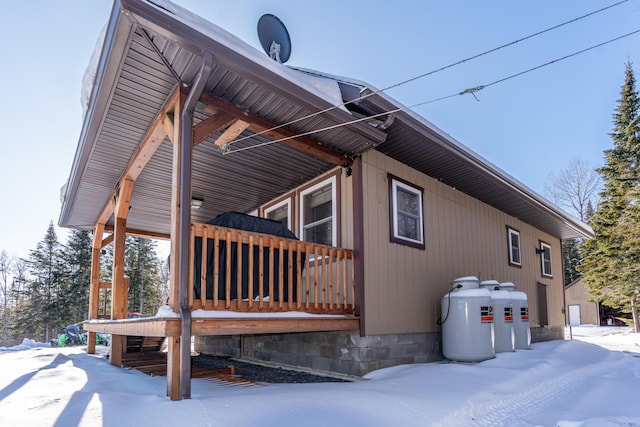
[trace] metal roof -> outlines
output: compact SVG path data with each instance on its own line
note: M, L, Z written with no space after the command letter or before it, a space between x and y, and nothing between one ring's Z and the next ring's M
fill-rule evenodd
M205 50L214 56L214 66L205 88L206 93L274 124L283 124L329 108L335 104L335 92L344 98L347 88L362 90L367 86L290 68L278 63L219 28L166 1L116 0L111 14L90 100L69 179L65 189L59 226L90 229L109 200L120 177L176 84L190 85L198 71ZM425 120L409 111L400 111L385 133L365 122L353 123L310 135L309 139L350 159L374 148L416 169L559 238L591 236L590 228L554 207L550 203L447 136ZM333 168L334 164L257 135L247 131L240 135L252 137L233 147L266 144L248 150L225 154L213 143L218 133L193 148L193 195L205 201L202 208L192 211L192 221L206 221L225 211L248 211ZM173 146L167 137L136 180L126 227L157 233L169 233ZM344 108L335 108L321 114L286 126L293 133L302 133L353 121L354 116ZM383 95L375 94L352 108L375 113L398 109L399 103ZM209 116L197 109L193 116L196 124Z

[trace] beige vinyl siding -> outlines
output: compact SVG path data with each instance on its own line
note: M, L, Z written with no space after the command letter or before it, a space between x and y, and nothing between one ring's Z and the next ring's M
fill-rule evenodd
M367 335L439 331L437 323L440 313L440 299L450 288L449 283L459 276L477 275L481 280L492 279L512 282L528 295L531 326L539 325L537 293L538 282L547 285L547 306L549 325L564 325L560 241L496 209L443 184L374 150L363 155L365 300L365 318ZM389 242L389 226L388 173L424 189L425 250ZM522 265L521 269L508 264L507 225L520 231ZM542 277L540 257L535 251L540 240L550 243L552 250L553 278Z
M600 323L597 304L590 300L590 296L587 291L583 280L579 280L579 281L570 286L565 289L565 299L567 318L567 323L568 321L569 305L580 305L580 316L581 324L590 324L599 325Z

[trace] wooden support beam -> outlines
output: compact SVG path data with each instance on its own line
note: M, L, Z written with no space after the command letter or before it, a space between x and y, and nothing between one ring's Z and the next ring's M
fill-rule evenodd
M114 321L115 320L102 320L98 322L85 322L82 327L88 331L113 334L114 335L141 336L150 337L165 337L180 336L180 319L176 318L166 319L168 318L157 318L137 318Z
M100 260L102 245L102 237L104 229L104 224L95 224L93 232L92 257L91 266L90 289L88 315L88 319L97 319L99 310L100 276ZM95 332L88 332L87 339L87 354L95 354L95 342L96 336Z
M119 182L125 179L129 179L135 181L158 148L167 135L165 128L165 121L167 121L167 116L174 112L175 100L180 92L180 86L176 85L143 139L131 159L120 178ZM101 223L106 224L114 213L117 189L115 189L112 195L105 205L98 218L97 223Z
M193 131L193 145L195 146L231 124L237 119L232 115L224 112L220 112L213 115L194 126Z
M180 91L178 86L176 86L155 119L149 130L138 147L124 173L123 177L135 181L144 168L158 148L167 136L167 133L163 124L167 120L167 116L172 113L175 115L175 101Z
M258 133L264 132L262 135L273 140L294 137L295 133L285 128L280 128L269 130L277 126L272 123L260 117L244 111L239 108L207 94L201 95L201 101L211 107L208 111L216 111L218 114L225 113L229 114L238 119L250 123L249 130ZM338 152L320 144L306 137L300 136L280 142L280 143L339 166L352 163L352 159Z
M239 119L237 119L216 139L215 143L217 146L222 147L226 145L230 142L237 138L240 134L250 126L250 123Z
M135 236L140 237L157 239L164 240L170 240L170 234L153 232L149 231L127 228L126 235L131 236ZM113 241L113 235L109 235L103 242L106 242L103 246ZM113 226L107 225L105 227L105 231L113 232ZM107 238L109 241L107 242Z
M96 223L106 224L109 219L110 219L114 212L115 206L115 190L109 199L105 205L105 206L99 215Z
M184 87L175 101L174 110L174 133L170 138L173 143L171 211L171 241L170 264L171 265L169 291L169 304L177 314L179 310L179 300L178 296L179 286L179 274L180 257L189 255L180 253L180 210L181 166L182 126L187 125L182 122L182 113L189 91ZM167 395L173 400L181 400L181 337L179 333L178 336L167 339Z
M102 240L101 245L100 247L103 248L113 242L114 238L114 237L113 233L112 233ZM113 232L113 227L111 226L107 226L103 225L103 231L109 231Z
M112 292L111 319L126 319L128 310L128 292L129 286L128 279L125 275L125 252L126 230L126 221L129 210L134 181L125 177L119 184L117 190L116 199L114 229L113 235L114 239L113 264L112 271ZM118 335L112 335L111 340L111 348L110 363L115 366L120 366L122 361L122 354L125 350L124 341L127 337Z
M110 282L100 282L98 288L101 289L111 289L112 287L112 283Z
M263 317L258 318L254 317L247 317L211 319L193 319L193 335L197 336L258 334L291 333L322 331L355 330L359 328L359 318L317 318L313 317L294 319L296 318L278 317L273 318Z
M167 395L172 401L180 400L180 347L181 337L179 333L178 336L172 336L167 338Z
M117 199L117 203L115 211L116 216L113 236L114 236L113 266L112 277L112 298L111 319L122 319L127 318L128 296L128 284L125 275L125 251L126 229L126 221L129 210L134 181L129 179L124 179L120 184Z
M161 122L166 134L169 138L171 142L173 142L174 134L175 130L173 120L174 122L174 116L175 112L172 112L167 114L163 117L162 118Z

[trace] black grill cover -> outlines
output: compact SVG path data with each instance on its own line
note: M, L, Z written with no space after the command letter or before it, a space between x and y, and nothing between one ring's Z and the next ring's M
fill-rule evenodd
M237 258L237 244L232 242L230 250L224 240L219 241L219 259L214 261L214 240L207 240L206 296L208 300L213 300L213 263L218 262L218 299L222 300L226 299L225 288L227 274L231 275L231 284L230 297L232 301L238 299L237 290L238 267ZM228 212L220 215L208 222L208 224L288 238L298 240L296 236L281 222L235 212ZM249 274L253 274L253 292L252 299L256 299L259 295L259 248L256 244L253 249L254 263L253 272L249 272L249 248L247 244L242 244L242 299L248 299L248 282ZM194 278L194 295L196 299L201 299L201 270L202 238L195 237ZM263 297L269 296L270 271L269 267L270 259L269 248L263 248ZM305 262L305 253L299 254L297 261L293 252L293 290L292 301L297 301L297 286L298 264L302 272ZM280 290L279 275L279 251L274 251L273 263L274 285L274 294L269 300L279 301ZM289 265L289 257L287 249L283 253L283 301L288 301ZM226 271L227 250L231 251L231 272Z

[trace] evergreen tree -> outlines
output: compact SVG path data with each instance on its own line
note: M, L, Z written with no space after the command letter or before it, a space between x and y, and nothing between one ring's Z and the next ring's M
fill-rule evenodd
M576 239L568 239L562 240L562 254L563 260L564 282L565 286L573 282L581 276L578 272L578 266L581 261L581 256L579 248L583 241L582 239Z
M155 250L155 242L149 239L134 237L128 237L125 255L125 271L129 279L129 311L138 312L145 316L153 316L157 311L162 302L162 296L160 288L160 284L158 262Z
M73 230L68 239L67 244L63 252L64 261L70 273L66 296L65 296L71 323L77 323L87 318L87 314L89 301L89 288L91 276L92 241L91 234L87 231Z
M108 245L101 251L100 274L100 282L112 283L113 259L113 245ZM106 316L110 316L111 298L111 291L101 291L99 295L99 308L98 313Z
M600 195L601 201L590 223L596 236L583 244L584 259L579 269L586 277L587 288L593 297L608 305L633 314L635 332L640 332L637 311L638 298L640 293L640 276L635 273L640 261L640 254L635 245L638 234L638 191L640 184L640 99L637 92L631 63L627 61L625 76L617 109L613 116L614 128L610 136L613 141L613 148L605 151L605 165L598 170L603 180L604 187Z
M36 250L31 250L29 258L26 262L32 277L23 291L23 299L17 308L16 331L35 339L43 339L46 343L61 327L66 326L69 319L67 312L68 308L65 302L69 275L62 255L64 248L59 242L52 223L50 223L44 238L37 246Z
M0 346L6 346L9 342L9 323L11 306L10 305L10 296L9 277L12 271L14 260L4 249L0 253L0 318L2 322L2 327L0 331Z

